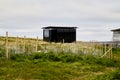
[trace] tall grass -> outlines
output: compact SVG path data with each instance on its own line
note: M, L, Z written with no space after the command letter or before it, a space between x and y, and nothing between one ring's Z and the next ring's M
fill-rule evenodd
M108 59L108 58L99 58L99 57L91 56L91 55L71 54L71 53L69 54L69 53L58 53L58 54L50 52L49 53L33 53L33 54L29 54L29 55L25 54L23 55L23 54L11 54L10 59L7 61L6 60L2 60L2 62L0 63L0 78L1 80L16 80L16 79L30 80L31 78L32 80L36 80L37 78L38 80L74 80L75 79L75 80L78 79L78 80L83 80L86 79L86 80L93 79L94 80L98 79L98 80L102 80L102 79L104 80L103 78L105 76L107 75L108 77L106 79L111 79L111 78L109 78L109 76L113 76L114 78L119 79L118 76L115 76L115 75L119 75L119 73L117 74L117 72L114 72L116 70L117 71L120 63L120 61L117 61L113 59ZM99 73L99 72L104 73L100 75L97 75L95 73ZM114 71L111 70L109 70L109 68L111 69L112 67ZM114 70L114 68L116 69Z
M120 79L120 72L119 74L120 68L120 59L119 48L113 48L113 54L114 58L110 59L105 57L101 58L100 56L102 55L104 51L104 47L99 44L87 43L89 44L83 43L70 43L72 44L64 43L66 44L58 43L49 43L43 42L40 40L39 39L38 48L38 52L35 52L35 39L26 39L25 42L26 42L24 45L21 37L21 41L19 41L18 53L15 52L16 48L15 41L15 39L11 38L9 38L9 60L6 60L5 57L5 42L3 41L1 42L0 47L0 80L109 80ZM4 40L6 38L0 38L0 40Z
M117 71L110 72L105 74L99 75L95 77L90 79L91 80L120 80L120 70L115 70Z
M120 62L114 59L104 58L102 58L90 55L86 55L76 54L69 53L71 54L67 53L56 53L58 54L50 52L48 53L36 53L27 55L19 54L12 54L10 58L11 60L20 61L25 61L26 59L30 61L37 62L37 60L39 64L40 61L49 61L56 62L71 63L78 62L83 63L92 64L95 65L93 64L100 65L101 65L109 67L120 66L118 65L119 63Z

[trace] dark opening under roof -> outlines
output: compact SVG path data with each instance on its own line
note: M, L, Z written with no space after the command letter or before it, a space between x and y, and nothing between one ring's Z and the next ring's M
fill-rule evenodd
M47 26L49 27L44 27L41 29L47 29L51 28L56 29L64 29L62 28L67 29L75 29L79 27L70 27L58 26Z

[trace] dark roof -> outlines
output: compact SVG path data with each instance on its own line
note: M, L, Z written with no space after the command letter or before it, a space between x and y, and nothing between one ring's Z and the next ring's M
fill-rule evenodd
M41 29L51 29L49 28L56 29L64 29L62 28L67 29L76 29L78 27L69 27L57 26L47 26L49 27L44 27Z
M114 29L110 31L120 31L120 27L119 29Z

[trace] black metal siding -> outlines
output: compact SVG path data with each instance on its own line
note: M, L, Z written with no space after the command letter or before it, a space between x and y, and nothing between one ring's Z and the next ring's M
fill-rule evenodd
M69 43L77 41L76 40L76 29L74 28L69 28L71 29L67 28L51 28L53 29L48 29L49 31L49 37L45 37L44 34L45 34L45 30L43 30L43 39L44 41L53 42L62 42Z

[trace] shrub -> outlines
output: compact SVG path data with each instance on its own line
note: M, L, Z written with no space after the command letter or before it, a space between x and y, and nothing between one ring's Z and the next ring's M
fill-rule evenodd
M119 54L120 50L120 48L112 48L113 53L115 54Z
M16 61L21 62L19 61L24 61L26 58L26 56L22 54L11 54L10 59Z
M5 48L0 47L0 57L4 57L5 55Z

